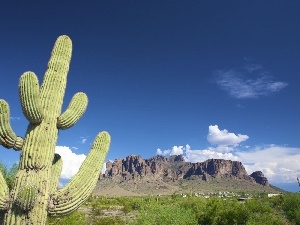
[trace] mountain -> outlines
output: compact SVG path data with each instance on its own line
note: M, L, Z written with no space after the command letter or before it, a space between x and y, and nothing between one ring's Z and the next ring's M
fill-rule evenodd
M141 156L131 155L123 159L117 159L113 162L107 162L105 174L100 175L98 183L94 193L100 192L107 193L105 190L108 189L109 195L118 195L123 191L127 195L162 194L168 194L176 192L197 191L221 191L248 191L271 192L279 192L271 186L266 178L260 170L248 175L242 163L238 161L234 161L221 159L209 159L203 162L192 163L185 161L183 155L175 155L168 157L158 155L145 160Z

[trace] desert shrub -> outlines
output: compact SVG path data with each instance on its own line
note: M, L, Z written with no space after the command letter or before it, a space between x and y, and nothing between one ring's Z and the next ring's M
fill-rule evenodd
M95 216L99 216L103 215L103 210L107 210L115 208L121 208L122 211L126 214L133 211L141 209L143 204L143 200L141 198L133 197L116 197L112 198L106 197L99 197L97 198L89 199L89 201L87 205L88 206L92 209L92 214Z
M13 186L13 181L14 183L15 176L18 170L18 165L17 163L13 164L14 165L10 168L9 168L6 166L0 161L0 172L2 172L2 174L8 186L9 190L11 190Z
M126 200L122 202L122 204L126 210L127 207L127 210L131 211L135 210L139 210L141 209L143 204L144 204L143 199L134 197L129 198L125 199Z
M284 200L284 196L282 195L277 195L279 196L275 196L268 198L268 200L272 208L279 210L282 210L282 208Z
M198 224L200 225L204 225L208 224L213 225L241 225L246 224L247 221L249 217L249 213L246 208L244 204L240 203L235 200L226 200L214 198L207 200L206 209L203 211L198 213Z
M118 206L119 203L117 198L111 198L100 196L92 199L89 199L88 204L88 205L91 209L94 216L99 216L103 214L102 211L113 207Z
M100 206L95 206L95 204L92 208L92 214L95 216L99 216L103 214L102 211L104 208Z
M133 211L134 210L132 206L132 204L125 204L123 208L122 207L122 211L126 214Z
M177 204L162 205L158 204L154 205L150 205L140 212L135 221L130 224L135 225L163 225L168 224L177 225L193 225L197 224L197 220L193 213L191 209L185 209L181 207Z
M0 173L2 173L4 180L5 178L6 183L8 186L9 190L12 190L13 184L15 177L16 174L18 170L18 164L16 163L10 168L9 168L0 161ZM0 221L3 221L4 216L5 212L4 211L0 211Z
M129 201L129 202L124 204L122 210L125 214L126 214L133 211L141 210L142 208L142 204L139 202L133 201Z
M123 225L127 224L119 217L118 216L114 217L101 217L93 218L92 221L89 222L89 224L94 225Z
M199 198L182 198L181 196L181 199L177 199L178 204L185 210L191 210L197 219L198 218L205 212L206 208L207 199Z
M248 200L245 204L246 207L249 212L249 219L247 223L247 225L282 225L284 224L284 220L283 216L279 214L278 208L274 206L277 205L278 207L279 201L276 203L275 201L268 199L270 198L264 197L266 198Z
M223 199L223 208L220 210L219 215L219 220L217 220L217 224L222 225L232 225L237 224L239 225L246 224L247 221L249 217L249 213L245 206L239 202L235 201L237 200L229 201L224 201Z
M268 198L264 198L260 199L253 199L247 200L245 204L248 210L252 213L261 213L259 214L267 213L271 213L273 212L272 205L269 200Z
M49 217L47 223L47 225L83 225L88 224L87 222L87 218L83 212L78 211L74 211L74 212L62 217Z
M268 213L260 213L262 214L252 213L250 217L246 224L247 225L285 225L285 223L282 217L273 213L272 214Z
M294 193L289 193L291 194L286 194L283 196L283 200L282 207L285 214L289 221L293 222L296 225L300 225L300 194Z

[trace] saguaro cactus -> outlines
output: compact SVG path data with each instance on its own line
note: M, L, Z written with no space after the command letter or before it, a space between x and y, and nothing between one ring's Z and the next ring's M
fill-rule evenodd
M0 101L0 144L5 147L21 151L19 168L14 183L13 189L9 191L8 187L0 171L0 210L5 211L5 215L3 223L7 225L32 224L34 225L46 223L47 216L58 216L67 214L77 209L88 197L96 185L100 171L109 148L110 140L110 135L106 132L102 132L98 134L92 146L91 150L77 173L69 182L66 186L61 189L57 189L62 168L62 161L60 156L54 153L59 129L67 129L74 125L84 113L86 109L88 100L86 95L82 92L75 94L65 112L61 113L64 94L72 49L72 42L68 36L62 35L56 40L41 87L39 87L39 83L36 75L32 72L25 72L21 77L19 83L19 94L23 112L29 123L25 137L21 138L14 133L10 125L10 112L8 104L2 98Z

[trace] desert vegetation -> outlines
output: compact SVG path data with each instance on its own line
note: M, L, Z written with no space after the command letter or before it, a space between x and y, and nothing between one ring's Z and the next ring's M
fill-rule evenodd
M197 193L191 194L174 193L171 195L160 196L118 197L112 197L91 195L83 206L74 212L66 216L49 218L47 222L48 225L63 225L67 224L78 225L123 225L127 224L132 225L148 225L158 224L162 225L166 224L183 225L183 224L192 225L196 224L201 225L207 224L216 225L232 225L236 224L241 225L257 225L261 224L266 225L300 225L300 194L296 193L286 193L269 198L266 193L259 192L253 193L240 192L236 193L228 193L213 192L204 194ZM8 184L11 184L17 171L17 163L10 168L5 167L0 161L0 168L3 175ZM243 198L245 201L240 202L238 198Z
M83 207L72 213L64 217L56 218L49 218L48 225L53 225L72 224L76 225L89 224L110 224L121 225L125 224L134 225L152 225L157 224L162 225L166 224L181 225L208 225L261 225L300 225L300 194L294 193L287 193L269 198L264 194L257 193L250 199L246 198L243 202L238 201L239 196L234 196L227 198L221 198L216 195L208 198L192 196L184 196L175 194L168 196L126 197L117 197L91 196Z
M13 182L18 169L18 165L19 164L15 163L10 167L9 167L5 165L0 161L0 170L3 175L4 178L6 182L9 189L10 190L11 190L13 186Z

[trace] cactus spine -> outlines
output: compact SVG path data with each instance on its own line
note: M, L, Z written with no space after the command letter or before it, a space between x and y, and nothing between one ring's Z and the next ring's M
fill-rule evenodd
M4 178L0 172L0 210L6 211L3 224L9 225L32 224L36 225L41 224L46 224L47 216L58 216L67 214L77 209L88 197L96 185L100 171L109 148L110 140L110 135L106 132L100 132L95 139L93 144L91 150L77 173L64 188L58 190L57 188L62 167L62 161L60 156L54 153L59 129L67 129L71 127L78 121L85 111L87 106L88 100L86 95L81 92L75 94L65 112L61 112L72 50L72 42L68 36L62 35L56 40L41 87L40 88L37 76L32 72L25 72L21 77L19 83L19 95L23 112L29 123L25 137L21 138L14 133L10 125L10 113L9 106L4 100L0 99L0 144L5 147L21 151L19 169L16 175L13 188L10 192Z

